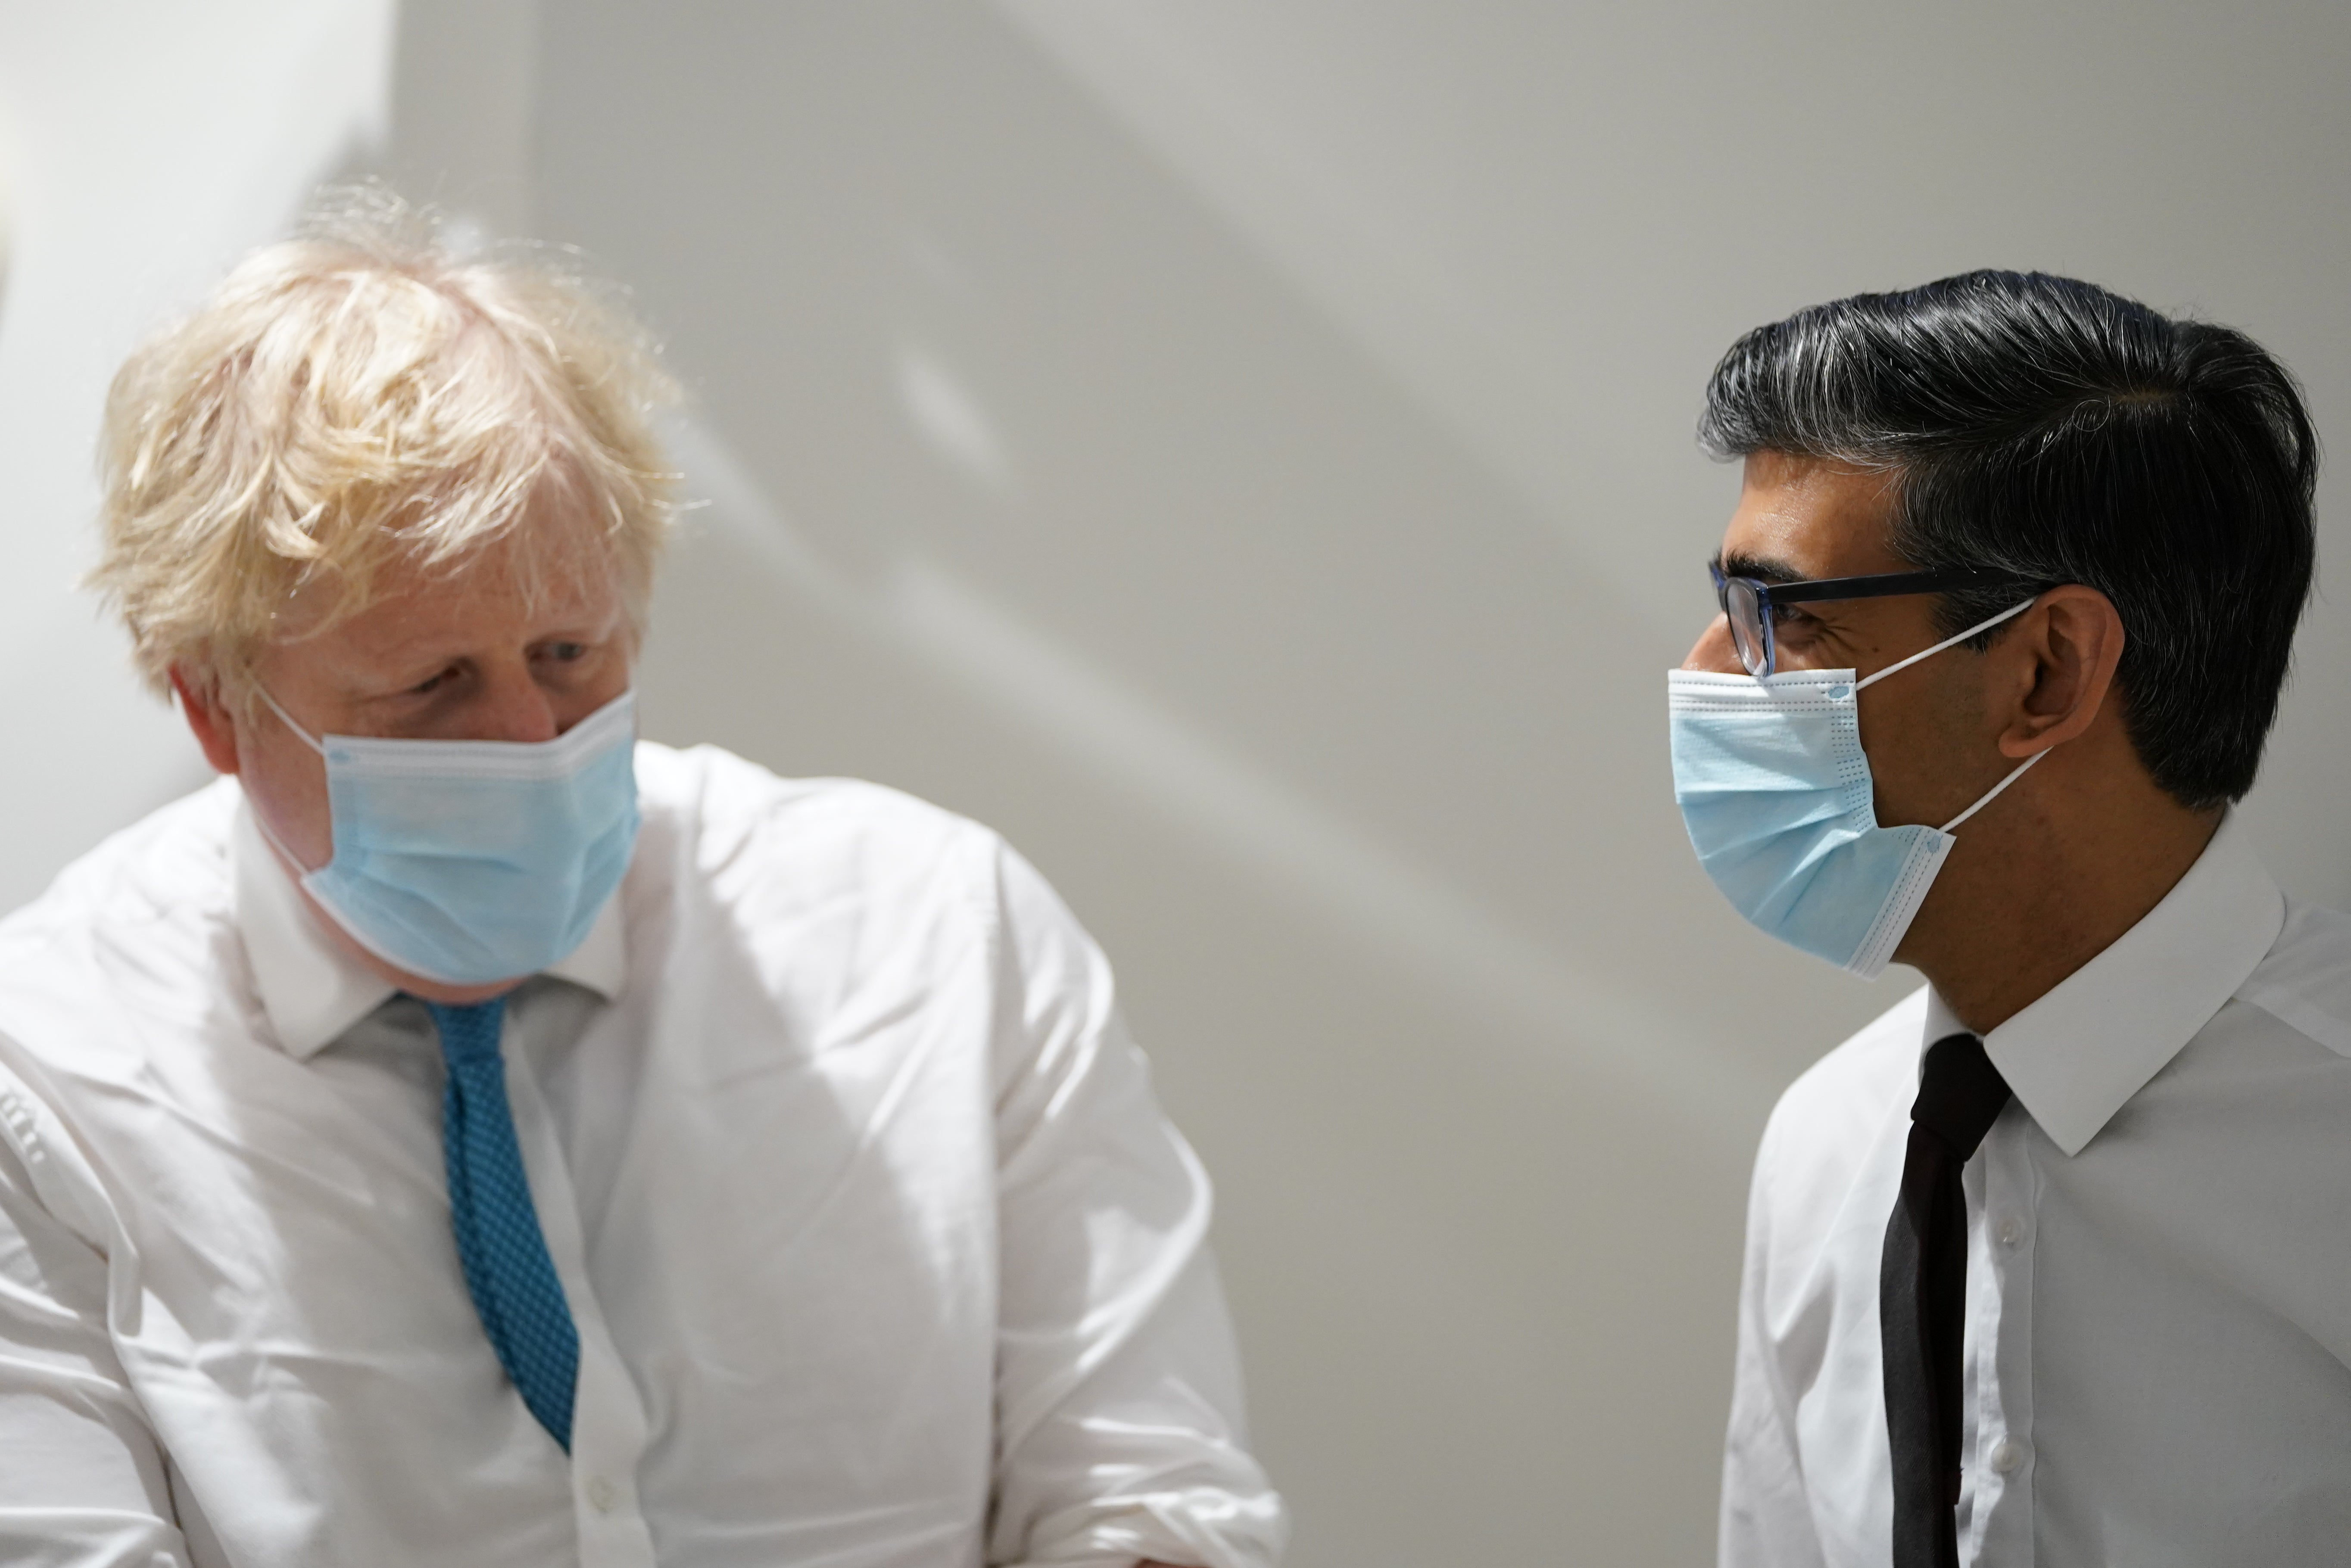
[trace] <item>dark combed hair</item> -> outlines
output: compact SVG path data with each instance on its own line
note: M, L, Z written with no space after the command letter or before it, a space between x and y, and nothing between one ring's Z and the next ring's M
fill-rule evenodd
M2252 784L2289 667L2293 637L2314 576L2317 441L2294 377L2248 336L2222 326L2177 319L2085 283L2045 275L1980 270L1898 293L1861 295L1813 307L1746 334L1719 363L1708 386L1699 440L1719 459L1768 452L1886 468L1896 481L1891 545L1917 567L1986 566L2037 585L2082 584L2101 591L2117 609L2126 637L2117 676L2127 734L2158 787L2194 810L2241 798ZM1946 636L1998 613L2019 596L1998 587L1949 595L1938 609Z

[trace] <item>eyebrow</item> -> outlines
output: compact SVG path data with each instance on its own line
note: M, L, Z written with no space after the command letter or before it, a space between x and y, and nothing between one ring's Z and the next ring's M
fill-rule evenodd
M1782 562L1740 552L1725 553L1718 552L1713 562L1726 576L1747 577L1771 583L1789 584L1807 580L1802 573Z

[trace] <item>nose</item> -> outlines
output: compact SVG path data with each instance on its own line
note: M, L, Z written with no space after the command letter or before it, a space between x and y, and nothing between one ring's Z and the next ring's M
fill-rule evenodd
M1681 667L1684 670L1745 675L1746 670L1736 651L1726 616L1718 614L1702 633Z
M478 697L465 719L468 738L517 742L538 742L555 738L562 729L551 695L533 679L528 662L517 662L512 669L502 667L486 671Z

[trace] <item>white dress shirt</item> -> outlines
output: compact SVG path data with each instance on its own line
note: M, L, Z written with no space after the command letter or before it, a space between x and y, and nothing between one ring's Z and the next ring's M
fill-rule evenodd
M53 1564L531 1564L965 1568L983 1563L1122 1568L1146 1557L1217 1568L1265 1568L1280 1552L1282 1509L1243 1446L1236 1354L1207 1251L1208 1182L1155 1102L1100 953L1036 873L981 827L883 789L842 781L784 782L723 752L639 750L643 827L625 885L580 950L513 995L504 1037L508 1096L536 1208L580 1336L573 1449L567 1458L507 1381L468 1297L451 1232L442 1146L442 1061L428 1017L328 942L226 780L110 838L0 928L0 1562Z
M2351 1556L2351 918L2284 900L2231 817L2174 890L2123 938L1984 1040L2015 1096L1962 1174L1970 1223L1959 1557L2003 1568L2335 1565ZM1890 1560L1891 1496L1878 1314L1880 1255L1902 1168L1923 1047L1962 1028L1930 990L1916 993L1817 1064L1789 1090L1768 1125L1754 1173L1722 1503L1720 1562L1734 1568L1881 1565Z

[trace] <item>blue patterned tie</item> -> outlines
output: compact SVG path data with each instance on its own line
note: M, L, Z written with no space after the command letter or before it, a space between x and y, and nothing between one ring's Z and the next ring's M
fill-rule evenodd
M438 1030L447 1066L444 1110L445 1159L455 1234L469 1292L496 1353L532 1414L569 1452L579 1355L577 1330L537 1219L507 1097L499 1044L505 1002L500 999L474 1005L425 1004Z

